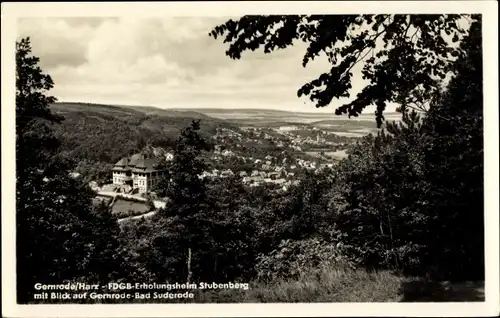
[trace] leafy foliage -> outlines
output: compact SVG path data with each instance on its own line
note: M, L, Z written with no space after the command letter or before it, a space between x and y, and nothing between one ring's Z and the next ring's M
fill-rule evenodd
M483 182L482 73L481 40L481 25L477 22L472 24L470 34L461 44L462 54L455 65L457 76L452 79L446 90L433 98L429 112L422 118L415 112L405 112L402 124L388 123L387 130L374 137L367 137L352 149L350 157L341 164L339 174L343 179L332 191L334 195L333 200L340 209L336 221L339 229L348 234L345 243L351 248L350 253L358 256L366 266L395 268L413 274L424 275L428 274L437 279L481 279L484 274Z
M322 55L326 57L332 66L330 70L322 74L316 79L303 85L298 91L298 96L307 96L319 107L328 106L333 99L349 97L352 86L353 70L356 64L363 63L362 78L370 83L359 92L354 100L337 108L336 115L358 116L368 105L377 105L376 117L378 126L382 124L384 111L388 102L398 102L404 107L427 100L440 88L440 80L444 79L452 67L454 60L462 51L455 45L466 35L466 29L462 25L466 19L477 20L478 16L454 15L381 15L279 15L245 16L236 21L230 20L216 27L208 34L216 39L220 36L229 47L225 54L233 59L240 59L244 51L262 49L266 53L292 46L298 40L309 44L304 56L302 64L305 68L309 62Z
M257 277L260 281L273 282L283 279L298 279L307 275L314 275L328 268L344 269L353 269L353 264L346 256L342 243L342 233L333 231L329 237L312 237L301 240L283 240L276 249L267 254L261 255L256 266Z
M168 260L159 265L165 269L165 274L157 273L164 277L168 273L175 273L175 277L188 277L189 271L184 265L189 257L186 255L194 251L193 272L198 275L197 267L203 262L198 262L201 252L207 249L202 247L207 244L206 236L211 220L210 213L211 209L206 198L206 186L204 181L198 177L205 169L205 164L200 158L201 151L207 148L207 143L198 134L200 126L198 121L193 121L191 125L184 129L178 139L175 147L174 160L170 169L170 181L166 192L170 202L166 208L159 211L163 225L162 229L153 240L153 244L159 253L170 256L171 264Z
M60 122L62 118L51 113L49 104L56 99L46 94L53 86L50 76L43 73L37 65L39 59L31 55L30 39L26 38L19 41L16 45L16 203L17 239L17 290L18 302L25 303L33 300L34 284L73 281L83 278L89 282L103 282L126 277L125 268L118 239L119 231L116 221L105 207L93 207L91 199L95 194L87 187L83 186L77 181L69 177L69 163L58 155L59 143L49 124Z
M205 129L198 121L186 122L187 118L124 107L52 104L55 99L47 95L53 84L49 76L41 73L35 57L31 57L29 39L18 42L16 114L18 299L21 303L31 301L33 284L71 281L104 282L126 280L161 281L253 281L257 284L266 283L267 290L257 288L241 300L280 301L326 300L330 299L381 301L390 293L390 299L396 299L401 278L384 272L367 274L356 266L440 279L484 279L482 78L481 25L479 17L471 17L468 34L458 26L461 16L416 16L368 15L364 16L272 16L246 17L215 28L213 37L224 35L230 44L228 55L239 59L242 51L262 47L267 52L292 45L295 38L310 43L303 65L320 54L326 54L333 66L331 72L304 86L302 92L324 107L332 98L345 96L350 88L351 69L372 51L376 57L366 60L363 73L370 82L354 102L340 108L337 112L356 116L367 104L377 103L379 124L386 101L401 102L402 123L387 122L381 133L363 138L349 150L349 156L333 169L313 173L305 170L298 173L301 182L285 192L266 187L245 187L238 176L216 179L200 178L200 174L211 167L205 160L212 147L204 133L214 130L218 124L204 117ZM108 164L133 151L142 151L149 156L153 155L151 145L173 146L175 154L172 163L160 163L168 172L155 189L158 195L168 197L168 204L152 217L120 222L121 228L106 205L92 205L93 191L69 175L75 157L81 158L79 168L100 176ZM246 152L262 153L274 148L271 144L247 146ZM424 115L410 109L424 103L430 105ZM455 73L443 90L442 74ZM180 124L184 127L176 141L171 137ZM66 120L52 114L49 105L65 116ZM280 162L291 155L274 153ZM234 159L233 166L252 170ZM447 43L447 37L461 44L455 47ZM150 200L145 205L147 209L155 208Z

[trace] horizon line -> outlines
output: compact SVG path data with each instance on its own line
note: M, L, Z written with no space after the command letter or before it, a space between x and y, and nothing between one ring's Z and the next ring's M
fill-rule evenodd
M306 111L301 111L285 110L273 108L250 108L252 107L239 108L209 107L197 106L191 107L187 106L181 107L165 107L150 105L138 105L140 104L133 105L117 104L94 102L70 101L57 101L51 104L84 104L96 106L126 107L145 107L156 108L162 110L176 110L180 111L193 110L191 111L200 110L226 110L230 111L239 110L254 110L284 112L290 113L309 114L329 114L333 116L342 117L347 117L348 114L336 115L333 109L332 112L322 111L318 112ZM374 113L362 113L357 116L364 116L375 115ZM399 112L393 111L389 111L384 114L399 114ZM327 106L323 108L329 108ZM355 115L350 117L356 117Z

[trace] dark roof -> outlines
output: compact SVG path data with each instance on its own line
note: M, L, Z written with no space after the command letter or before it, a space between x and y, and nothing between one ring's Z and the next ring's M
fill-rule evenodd
M124 167L128 165L128 158L126 157L124 157L118 161L115 165L116 168L116 166L123 167Z
M141 160L144 160L144 155L140 154L135 154L130 157L129 165L128 163L128 165L132 167L137 165Z
M157 160L153 159L140 159L142 160L138 160L133 171L142 172L146 172L155 171L157 170L156 167L158 163Z
M130 157L125 157L119 160L114 166L113 170L128 170L132 169L135 172L146 172L157 171L156 166L158 165L158 161L153 158L146 158L141 154L135 154Z

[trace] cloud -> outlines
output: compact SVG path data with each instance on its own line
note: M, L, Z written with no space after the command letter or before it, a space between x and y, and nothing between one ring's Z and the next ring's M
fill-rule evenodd
M216 25L224 22L228 18L188 17L136 19L112 18L23 19L19 21L20 36L31 36L34 55L41 57L41 67L53 77L56 86L52 93L62 100L141 105L153 105L163 107L267 107L308 111L316 110L307 100L297 98L296 92L304 83L314 79L331 68L325 58L316 60L305 68L300 65L306 49L305 43L298 42L292 47L265 55L262 51L245 52L240 60L232 60L225 55L227 45L208 36L209 31ZM361 88L356 81L354 89Z
M31 39L33 51L41 59L40 63L43 68L49 70L60 65L77 66L86 63L86 44L92 36L92 27L87 25L73 26L63 19L37 18L23 18L18 20L19 33L20 37L24 37L29 36Z

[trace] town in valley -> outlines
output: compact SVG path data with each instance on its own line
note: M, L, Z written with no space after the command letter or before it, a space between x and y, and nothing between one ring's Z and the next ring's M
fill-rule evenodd
M305 172L319 173L332 168L341 160L348 157L349 146L361 137L379 131L370 117L348 121L344 119L322 120L324 114L282 112L290 117L286 123L275 118L272 112L253 110L255 117L267 116L267 120L253 121L252 114L240 112L241 118L236 118L234 111L210 110L208 112L219 123L207 136L207 140L211 145L211 149L203 154L203 158L210 168L198 176L212 180L234 178L247 187L258 187L263 186L274 191L286 191L293 185L297 185ZM89 185L97 193L95 202L103 202L110 206L121 222L128 219L138 219L154 215L155 211L166 206L169 198L158 196L154 189L174 158L174 150L169 147L163 147L147 143L141 151L127 154L115 162L107 162L109 169L100 180L85 179ZM75 105L69 104L55 105L62 112L67 114ZM70 174L75 178L85 178L85 170L80 169ZM177 116L189 119L193 112L179 110ZM397 121L398 115L394 114L392 118ZM89 110L95 106L86 104ZM158 168L162 162L164 168ZM107 105L98 105L102 108Z

